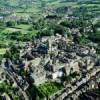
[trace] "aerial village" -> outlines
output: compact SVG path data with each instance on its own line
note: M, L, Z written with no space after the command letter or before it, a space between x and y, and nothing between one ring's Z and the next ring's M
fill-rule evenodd
M6 4L1 0L0 9L0 100L100 100L100 26L100 16L95 9L99 10L99 6L97 6L100 2L99 0L94 1L90 0L91 1L71 0L57 0L53 1L45 0L40 1L34 0L29 0L30 2L26 0L18 1L18 5L16 2ZM68 3L67 7L64 3ZM32 9L36 9L33 12ZM30 9L31 3L32 5Z

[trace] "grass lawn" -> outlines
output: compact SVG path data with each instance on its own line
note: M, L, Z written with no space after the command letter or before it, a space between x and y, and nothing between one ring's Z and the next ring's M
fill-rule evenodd
M47 96L51 96L52 95L63 88L63 85L59 83L51 81L48 81L38 86L34 86L33 84L33 88L32 86L28 91L28 95L29 93L30 97L35 97L32 95L37 94L34 96L38 99L36 100L45 100L43 99Z
M7 41L6 44L5 44L5 42L2 42L1 44L3 43L3 44L5 44L5 45L9 43L8 41L12 40L12 41L16 41L18 38L19 40L23 40L24 41L24 40L30 40L33 36L36 36L36 34L39 31L34 29L31 29L31 25L21 24L16 26L12 28L7 27L3 31L1 31L1 33L0 33L0 40L3 41L3 40ZM30 30L29 29L30 29ZM13 38L12 38L13 37ZM14 38L14 39L13 39Z
M22 34L26 34L31 33L33 34L37 32L38 31L33 29L32 31L27 30L32 27L30 26L32 25L19 24L21 25L17 25L13 28L10 28L8 27L4 29L1 33L2 35L6 34L4 35L9 34L15 32L16 32L20 31Z
M31 28L31 25L23 24L19 24L21 25L17 25L14 27L19 28L25 30L29 30L27 29Z
M0 48L0 55L6 54L5 53L7 49L5 48Z
M6 34L11 34L9 33L20 31L20 29L12 28L8 28L8 27L4 29L1 33Z
M38 85L38 88L42 93L47 95L50 96L52 95L63 88L64 87L60 84L56 82L53 82L49 81L45 83L40 85L39 87Z

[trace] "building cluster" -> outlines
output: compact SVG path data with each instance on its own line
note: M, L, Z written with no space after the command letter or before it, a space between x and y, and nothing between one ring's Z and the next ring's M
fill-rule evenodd
M96 100L100 99L100 95L99 97L98 93L95 93L95 96L90 94L86 95L88 94L85 93L90 91L91 93L91 90L96 90L100 89L99 85L100 83L100 77L99 79L100 75L100 66L96 66L96 67L91 69L87 74L86 72L84 77L77 78L79 79L66 85L66 87L61 91L57 91L59 92L54 95L50 97L50 100L83 100L86 98L83 98L83 96L89 99L90 100ZM95 99L90 99L93 98ZM92 93L93 95L93 92ZM89 96L90 95L92 96Z
M36 84L41 83L39 82L44 82L49 79L56 79L61 78L65 75L69 75L71 71L76 72L80 74L81 71L85 71L84 72L92 68L95 64L97 60L95 55L96 51L94 48L85 47L77 45L73 43L70 42L72 41L67 41L67 38L63 37L59 35L55 36L51 36L50 38L46 37L39 40L37 40L32 43L28 43L24 44L23 49L20 50L20 57L21 61L18 61L18 67L20 70L24 68L24 70L25 70L30 73L31 76Z
M25 95L22 97L27 97L24 92L30 86L28 85L33 83L37 85L44 83L46 81L51 80L59 82L62 82L64 77L67 76L68 76L72 73L77 73L77 75L73 77L70 84L68 86L68 83L66 81L63 83L65 88L64 89L63 91L59 92L52 97L49 98L56 100L57 97L62 99L59 100L62 100L73 93L73 91L76 91L81 85L85 84L90 80L93 75L95 76L97 73L96 71L100 70L100 68L97 66L100 66L100 61L96 56L96 50L93 48L86 47L82 46L80 46L70 41L65 37L63 37L59 35L55 36L54 36L42 38L39 40L35 40L33 43L27 42L19 45L23 47L20 50L20 55L16 65L12 63L13 62L9 59L4 58L1 65L2 67L0 71L1 73L0 77L1 81L6 81L18 89L16 93L18 93L18 94L22 91L23 91L21 95Z
M11 87L15 90L11 92L13 92L12 95L15 96L22 97L20 98L25 99L27 96L25 92L24 91L28 88L29 84L24 80L23 80L21 76L19 76L15 73L10 70L5 69L1 68L0 69L0 83L5 83L9 85L9 86L13 86ZM0 95L2 98L2 99L7 100L11 100L11 97L9 96L9 92L6 93L7 89L3 94L1 92ZM5 88L8 86L3 87Z

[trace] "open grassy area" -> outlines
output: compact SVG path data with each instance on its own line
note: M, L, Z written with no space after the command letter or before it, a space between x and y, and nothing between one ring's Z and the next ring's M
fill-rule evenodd
M7 28L9 27L6 28L0 33L9 34L13 32L20 31L20 29L12 28Z
M7 49L5 48L0 48L0 55L6 54L5 53Z
M38 98L35 100L43 100L44 97L51 96L52 95L63 88L63 85L59 83L51 81L49 81L45 83L38 86L34 86L29 89L28 92L30 95L30 96L36 98L34 97ZM33 96L35 93L35 97Z
M49 96L53 94L62 89L63 86L60 84L56 82L53 82L49 81L45 83L40 85L41 86L38 86L39 91L40 91L44 94Z
M26 41L28 37L28 39L31 37L35 35L36 35L36 34L38 30L33 29L31 24L18 24L12 27L6 27L3 29L2 30L0 34L0 40L9 40L9 39L14 41L15 40L20 40L25 39Z
M16 25L15 28L24 29L22 30L27 30L32 27L30 26L32 25L23 24L19 24L21 25Z

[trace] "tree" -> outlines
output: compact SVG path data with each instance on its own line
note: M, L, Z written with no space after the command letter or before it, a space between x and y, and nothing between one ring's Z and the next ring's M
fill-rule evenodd
M7 23L6 21L6 26L9 27L15 26L15 22L13 21L8 21Z
M11 59L13 63L17 63L17 59L18 61L20 54L19 56L20 53L19 48L18 50L18 46L17 48L13 43L10 43L10 49L7 51L6 52L4 55L4 58L10 58Z

